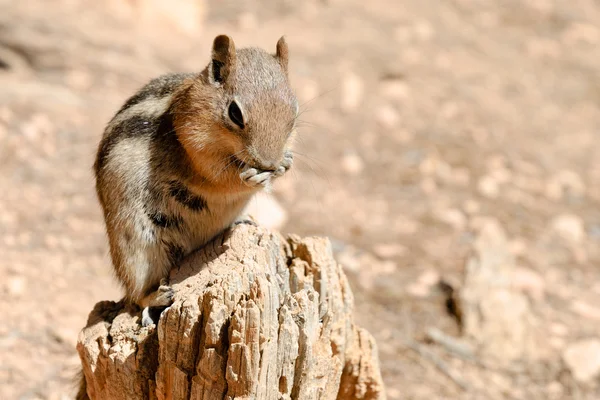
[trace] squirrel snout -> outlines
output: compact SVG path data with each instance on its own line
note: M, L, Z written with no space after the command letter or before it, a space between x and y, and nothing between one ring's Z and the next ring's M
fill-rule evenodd
M278 151L268 155L262 154L254 149L250 148L248 152L250 156L251 162L249 159L246 163L252 167L264 171L268 171L272 172L277 170L280 166L281 162L283 158L283 152L279 158Z
M278 166L276 163L272 162L261 162L257 165L261 170L265 171L269 171L272 172L276 170Z
M233 157L238 168L255 168L255 169L267 172L274 172L279 167L279 163L274 162L264 161L257 157L253 157L250 159L246 158L242 159L234 156Z

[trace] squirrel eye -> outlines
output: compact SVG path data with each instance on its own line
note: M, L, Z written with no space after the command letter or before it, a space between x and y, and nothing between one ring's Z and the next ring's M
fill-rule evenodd
M243 130L245 125L244 122L243 115L241 110L235 101L232 101L229 106L228 111L228 115L232 122L239 126Z

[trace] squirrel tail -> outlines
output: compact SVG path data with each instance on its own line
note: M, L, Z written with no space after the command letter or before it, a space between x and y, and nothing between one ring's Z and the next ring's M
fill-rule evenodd
M80 370L75 378L78 382L76 383L78 387L78 391L76 395L75 400L90 400L90 399L87 393L87 387L85 377L83 373L83 370Z

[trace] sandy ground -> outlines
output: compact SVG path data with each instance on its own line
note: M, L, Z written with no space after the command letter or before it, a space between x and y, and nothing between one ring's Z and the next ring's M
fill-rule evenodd
M356 317L378 340L383 374L390 399L600 399L600 3L593 0L551 0L487 2L474 0L408 0L250 1L246 2L181 0L166 8L164 2L115 0L93 3L75 0L13 2L0 0L0 308L4 317L0 329L0 399L63 399L73 397L71 379L79 363L74 347L78 333L95 301L121 297L112 275L100 211L94 194L91 167L103 126L125 99L149 79L167 71L199 71L207 62L212 38L222 32L233 36L238 46L252 45L274 50L278 37L285 33L291 52L290 73L302 105L302 121L294 170L277 184L274 195L287 214L283 232L329 236L350 277L356 299ZM447 301L456 306L449 314Z

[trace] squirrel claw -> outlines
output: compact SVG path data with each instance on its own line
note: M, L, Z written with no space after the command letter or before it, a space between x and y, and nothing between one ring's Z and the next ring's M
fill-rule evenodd
M277 177L284 175L292 166L293 162L293 153L289 151L288 150L285 154L280 166L273 174Z
M267 186L273 173L274 172L268 171L260 171L254 168L250 168L240 174L240 178L249 186Z
M249 168L240 174L240 178L249 186L262 186L269 187L272 178L280 177L286 173L291 167L293 163L293 152L287 151L284 156L282 161L279 167L273 171L264 171L254 168Z
M284 175L287 170L284 166L281 166L274 172L274 176L279 177L283 175Z
M290 151L286 151L282 162L281 165L286 171L292 167L294 157L292 152Z

